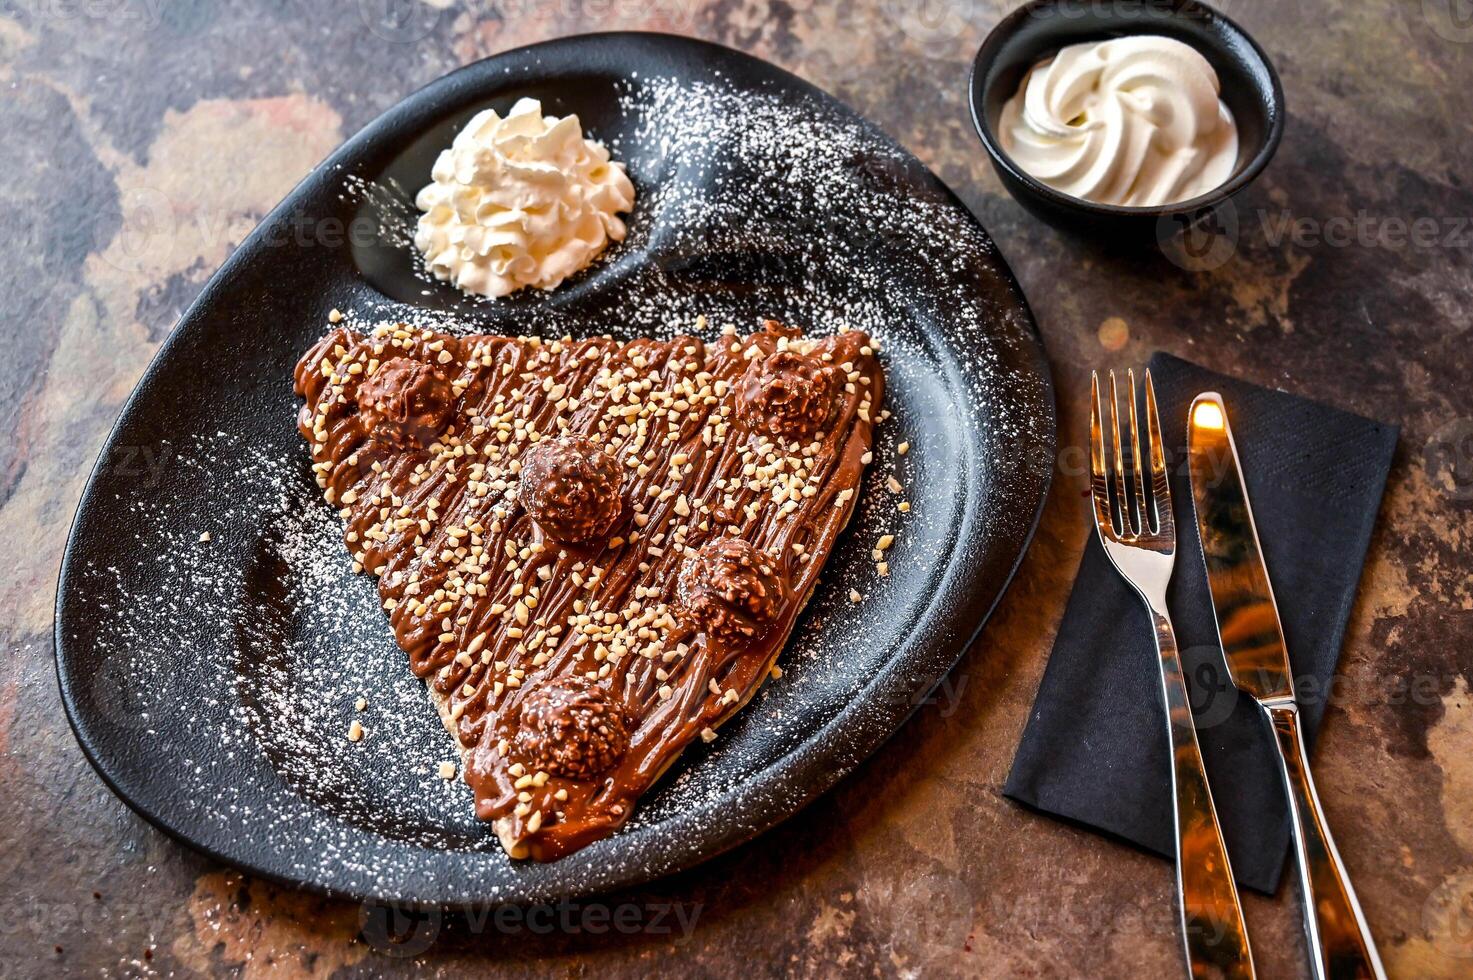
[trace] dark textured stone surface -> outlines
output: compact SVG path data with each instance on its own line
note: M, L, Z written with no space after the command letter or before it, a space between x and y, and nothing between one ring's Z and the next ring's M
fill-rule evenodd
M7 534L0 544L0 794L7 824L0 838L0 978L60 975L278 976L643 974L670 968L710 977L782 974L1174 975L1179 968L1166 863L1010 806L998 795L1086 535L1081 446L1088 368L1142 363L1154 348L1402 425L1403 437L1317 756L1321 792L1393 976L1454 977L1473 973L1473 590L1467 556L1473 534L1473 363L1468 334L1473 306L1473 131L1466 114L1473 77L1473 26L1457 0L1296 4L1233 0L1227 9L1264 43L1283 75L1292 117L1278 160L1238 202L1238 239L1215 268L1186 271L1161 256L1125 256L1039 226L1002 192L969 128L964 89L969 56L1005 5L973 0L789 0L460 0L442 11L425 3L183 0L0 1L0 226L10 259L0 282L8 355L0 372L0 502ZM141 823L92 774L65 725L51 668L50 615L57 564L76 497L113 416L180 310L263 213L339 141L406 93L463 62L549 36L622 27L673 30L723 41L775 60L836 93L909 145L974 207L1018 272L1050 349L1061 397L1061 452L1054 496L1019 578L975 649L893 742L799 819L710 865L593 907L414 921L280 890L209 864ZM1297 899L1290 888L1275 901L1247 898L1262 975L1301 975ZM143 453L110 465L167 465Z

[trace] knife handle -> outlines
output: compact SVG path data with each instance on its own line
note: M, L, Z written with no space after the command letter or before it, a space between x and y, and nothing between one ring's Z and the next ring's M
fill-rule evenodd
M1297 706L1289 703L1263 706L1276 738L1290 811L1313 976L1318 980L1341 980L1345 978L1371 978L1385 980L1386 975L1346 869L1338 853L1322 811L1307 760Z
M1195 730L1188 691L1171 623L1163 608L1148 600L1152 612L1173 761L1172 773L1175 808L1177 885L1181 904L1181 925L1191 977L1201 980L1212 978L1251 980L1255 977L1247 931L1228 856L1219 826Z

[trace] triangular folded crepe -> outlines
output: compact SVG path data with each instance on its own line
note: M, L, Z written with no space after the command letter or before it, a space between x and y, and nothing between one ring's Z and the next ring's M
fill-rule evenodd
M305 400L299 421L328 501L340 508L356 567L375 575L397 639L456 741L481 819L491 820L510 855L551 861L610 834L628 819L637 800L693 739L706 738L749 699L769 673L852 510L883 396L883 377L869 338L855 330L813 340L769 320L757 334L633 341L454 336L396 324L365 334L336 328L303 357L296 368L296 390Z

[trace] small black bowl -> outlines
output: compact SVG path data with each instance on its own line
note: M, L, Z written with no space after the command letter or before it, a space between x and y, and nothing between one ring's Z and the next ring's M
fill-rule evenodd
M1206 4L1188 0L1033 0L1004 18L987 37L975 57L969 83L973 123L1003 184L1026 209L1054 226L1078 233L1108 237L1118 244L1158 243L1212 215L1220 206L1257 177L1277 150L1285 124L1285 101L1280 81L1265 52L1239 25ZM1219 76L1222 98L1234 116L1239 130L1239 158L1230 180L1206 194L1183 202L1149 207L1128 207L1094 203L1057 191L1028 174L1003 151L995 127L1005 103L1013 96L1030 67L1069 44L1144 34L1159 34L1190 44L1206 58Z

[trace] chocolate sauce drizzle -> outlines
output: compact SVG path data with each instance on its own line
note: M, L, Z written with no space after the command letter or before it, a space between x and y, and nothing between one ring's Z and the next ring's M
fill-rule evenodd
M883 396L883 376L868 337L855 330L813 340L771 321L751 336L724 333L709 345L694 337L631 341L454 336L400 325L377 328L370 336L336 328L303 356L295 371L296 391L306 400L298 419L328 501L340 508L356 569L374 574L395 634L462 751L479 818L493 821L511 856L550 861L610 834L628 819L636 801L694 738L707 738L751 697L768 674L852 509ZM541 525L522 506L521 494L535 501ZM523 478L523 453L542 447ZM610 459L587 458L590 445Z

